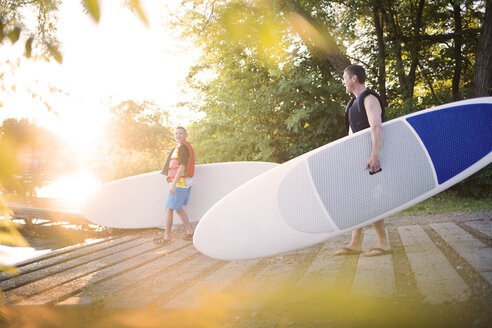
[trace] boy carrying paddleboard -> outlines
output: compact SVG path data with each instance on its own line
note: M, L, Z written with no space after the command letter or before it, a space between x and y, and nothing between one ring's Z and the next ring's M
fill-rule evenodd
M174 137L177 143L176 147L172 149L167 158L161 173L167 176L167 180L170 184L169 192L166 204L166 223L164 235L165 236L155 239L156 243L165 245L171 243L171 233L173 222L173 212L176 211L182 221L186 231L185 240L192 240L194 232L187 214L183 208L188 202L190 195L195 163L194 158L194 152L190 143L186 141L187 135L185 128L181 127L177 127L174 132Z

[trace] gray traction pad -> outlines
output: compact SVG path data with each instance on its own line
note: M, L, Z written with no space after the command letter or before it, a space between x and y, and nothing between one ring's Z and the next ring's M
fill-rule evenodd
M307 160L308 165L303 161L288 173L279 187L278 205L284 220L296 230L312 233L322 233L334 231L331 221L322 208L323 205L336 226L342 230L355 226L389 211L418 197L436 186L431 165L422 147L407 125L400 121L383 126L383 144L381 152L381 164L384 171L371 176L365 168L365 163L369 159L371 146L369 130L352 138L336 144L312 155ZM312 176L312 182L308 170L308 166ZM313 182L317 190L313 189Z

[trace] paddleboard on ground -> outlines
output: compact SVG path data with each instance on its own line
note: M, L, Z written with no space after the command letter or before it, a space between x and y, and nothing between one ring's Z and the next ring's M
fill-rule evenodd
M202 218L195 231L194 246L208 256L225 260L265 257L305 247L374 222L418 203L446 189L491 163L492 159L492 97L485 97L452 103L421 111L383 123L383 142L380 155L382 171L371 176L365 168L371 149L370 133L367 129L328 144L289 161L259 176L238 188L216 203Z
M165 205L169 190L169 185L166 180L166 176L162 175L159 170L114 181L98 188L85 203L81 210L82 214L91 221L97 224L114 228L127 228L131 229L164 226L165 214ZM219 200L233 190L258 175L278 166L278 164L265 162L228 162L196 165L190 198L184 209L192 222L199 220L206 211ZM174 224L182 224L181 220L177 214L174 214Z

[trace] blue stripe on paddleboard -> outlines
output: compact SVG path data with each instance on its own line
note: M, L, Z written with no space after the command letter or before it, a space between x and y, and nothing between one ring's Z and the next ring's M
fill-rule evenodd
M487 155L492 151L492 104L469 104L433 111L420 115L418 115L407 118L408 123L412 126L419 136L427 149L435 168L439 184L442 184L460 173Z

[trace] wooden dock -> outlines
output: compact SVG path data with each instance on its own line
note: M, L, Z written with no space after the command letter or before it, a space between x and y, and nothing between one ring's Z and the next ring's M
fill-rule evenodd
M46 198L36 198L24 198L12 200L7 203L12 212L12 218L25 220L32 224L32 219L45 220L55 222L63 222L81 225L87 225L92 223L82 215L76 205L72 202L65 200Z
M172 244L164 246L157 245L152 240L163 232L157 229L135 230L62 248L40 257L18 264L18 275L0 274L0 287L3 291L6 304L10 306L39 305L71 306L75 305L92 306L97 305L104 308L135 308L180 309L200 308L218 297L234 295L234 301L227 303L229 307L236 309L254 309L275 301L274 295L283 295L286 288L302 291L316 289L324 290L340 289L373 299L392 301L398 299L415 300L427 305L458 304L492 304L492 211L467 213L453 213L417 216L395 216L386 220L388 234L394 254L370 258L359 256L337 257L332 255L333 251L345 245L349 239L349 233L307 248L274 257L243 261L223 261L210 258L198 252L190 241L184 241L182 228L175 229ZM366 250L374 245L376 237L372 228L366 228L363 246ZM492 318L490 308L486 318Z

